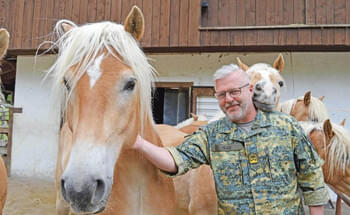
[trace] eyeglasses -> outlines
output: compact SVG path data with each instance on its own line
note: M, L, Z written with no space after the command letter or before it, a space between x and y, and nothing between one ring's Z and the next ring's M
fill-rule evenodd
M226 98L226 94L228 93L228 95L232 98L236 96L240 96L241 94L241 89L250 85L249 83L246 84L240 87L231 89L223 92L217 92L216 91L215 96L218 100L222 100Z

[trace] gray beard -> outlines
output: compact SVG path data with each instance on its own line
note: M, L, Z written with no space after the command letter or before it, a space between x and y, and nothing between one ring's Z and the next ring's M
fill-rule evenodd
M240 106L240 111L237 113L233 115L228 113L220 107L223 112L225 113L226 117L227 117L233 122L235 122L239 121L245 117L245 113L247 112L247 106L248 108L247 104L239 104Z

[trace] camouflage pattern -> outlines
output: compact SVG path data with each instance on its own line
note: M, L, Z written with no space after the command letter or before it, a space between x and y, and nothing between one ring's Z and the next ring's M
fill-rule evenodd
M259 112L249 133L245 133L229 120L225 118L207 125L192 135L183 143L176 147L168 147L178 167L177 175L183 174L189 170L203 164L209 164L213 170L218 198L218 214L304 214L299 188L302 192L306 205L324 205L328 200L328 193L325 186L321 166L323 162L295 119L288 115L278 112Z

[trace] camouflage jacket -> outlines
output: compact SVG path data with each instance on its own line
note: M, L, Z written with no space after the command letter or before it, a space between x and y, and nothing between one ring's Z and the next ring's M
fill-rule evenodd
M209 164L213 171L218 199L218 214L304 214L299 188L302 192L304 200L306 205L324 205L328 199L328 193L325 186L321 167L323 162L297 122L293 117L279 112L263 112L259 111L255 119L250 132L246 133L240 129L236 125L226 118L213 122L202 128L192 135L183 143L176 147L167 147L174 158L178 168L177 175L183 174L189 170L203 164Z

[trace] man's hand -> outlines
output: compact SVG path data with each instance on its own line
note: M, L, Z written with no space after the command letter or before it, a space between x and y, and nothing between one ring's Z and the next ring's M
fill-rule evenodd
M139 135L138 134L135 142L133 146L132 147L133 149L140 150L140 149L142 146L144 139Z
M176 173L177 171L177 167L173 158L169 151L166 148L157 146L149 142L144 139L139 135L138 135L134 144L132 148L144 154L147 159L154 165L158 168L164 171L171 173Z
M310 215L324 215L324 206L322 205L318 206L309 206L310 211Z

